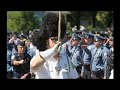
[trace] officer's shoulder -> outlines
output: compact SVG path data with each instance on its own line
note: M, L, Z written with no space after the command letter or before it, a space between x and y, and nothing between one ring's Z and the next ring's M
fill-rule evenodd
M103 46L102 49L103 47L103 51L105 51L109 52L110 51L107 47Z
M103 49L102 48L102 53L105 54L106 52L107 56L110 52L110 50L106 47L102 47Z
M91 45L91 49L92 51L95 47L95 45Z
M18 56L18 52L16 52L11 55L13 56Z
M31 58L30 54L28 53L25 54L26 56Z

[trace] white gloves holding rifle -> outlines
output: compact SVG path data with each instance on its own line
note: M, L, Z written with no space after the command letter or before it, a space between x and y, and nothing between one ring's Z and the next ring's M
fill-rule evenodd
M63 44L61 42L57 42L54 46L54 47L46 50L42 52L40 52L40 55L46 60L47 60L55 55L60 52L61 48L61 44Z

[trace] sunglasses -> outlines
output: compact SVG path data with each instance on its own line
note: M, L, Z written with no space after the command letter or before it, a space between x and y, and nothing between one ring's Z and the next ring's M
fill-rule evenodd
M58 37L51 37L49 38L53 41L57 41L58 39Z

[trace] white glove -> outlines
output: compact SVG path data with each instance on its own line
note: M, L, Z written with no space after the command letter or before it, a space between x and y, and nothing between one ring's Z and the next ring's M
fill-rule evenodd
M61 42L58 42L58 43L54 45L54 47L46 50L42 52L40 52L40 55L46 60L47 60L55 55L60 52L61 48Z

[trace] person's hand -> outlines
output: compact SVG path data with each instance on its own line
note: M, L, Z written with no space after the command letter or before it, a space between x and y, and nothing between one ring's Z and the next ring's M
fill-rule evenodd
M30 74L32 73L27 73L23 75L23 77L22 75L20 79L26 79L26 77Z
M53 47L42 52L40 52L40 55L46 60L47 60L55 55L60 52L62 44L61 42L56 42L54 46L55 47Z
M72 40L74 36L73 35L69 41L70 42L72 42Z
M81 42L85 42L84 37L82 37L81 40Z
M62 43L60 42L56 42L56 43L53 48L55 48L56 53L57 51L60 52L62 45Z
M110 40L109 37L106 42L106 44L108 44Z
M9 43L13 43L15 39L13 38L12 37L9 41Z
M83 49L87 48L87 45L81 45L82 50Z
M24 60L20 60L19 63L19 64L23 64L24 62Z
M104 79L106 79L105 75L103 78Z
M28 74L25 74L22 76L21 77L20 79L25 79Z

